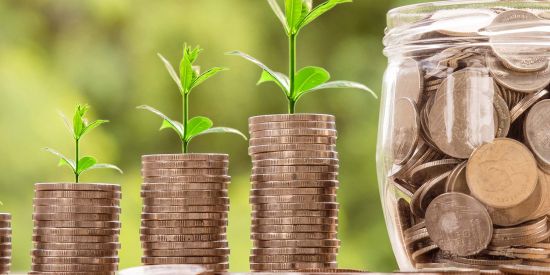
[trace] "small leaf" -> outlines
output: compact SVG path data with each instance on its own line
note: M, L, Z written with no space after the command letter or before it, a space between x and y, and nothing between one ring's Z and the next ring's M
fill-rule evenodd
M171 119L159 111L155 109L152 107L146 105L142 105L137 107L138 109L142 109L147 110L155 114L163 119L163 123L160 129L164 129L169 128L173 129L178 135L182 141L184 139L183 132L183 125L180 123Z
M177 85L181 93L182 92L183 94L183 87L180 80L178 75L173 67L170 62L159 53L157 54L164 64L171 77Z
M77 174L80 174L89 169L97 163L97 161L95 158L88 156L84 156L86 157L83 157L79 160L77 170Z
M81 172L85 172L90 170L101 169L112 169L117 171L122 174L123 174L123 171L118 167L114 165L110 164L105 164L99 163L101 164L96 164L92 166L88 169Z
M188 141L192 139L192 138L209 129L213 126L213 122L208 118L206 117L198 116L196 117L192 117L187 124L187 128L185 140Z
M110 122L107 120L97 120L93 122L86 126L85 127L82 132L81 137L81 138L86 134L96 128L101 125Z
M300 96L306 93L312 92L314 91L326 89L341 88L348 88L357 89L369 92L374 98L378 98L376 94L369 88L366 86L362 84L350 81L331 81L333 82L328 82L320 85L307 91L304 91Z
M285 32L289 33L289 26L287 25L286 18L278 3L277 4L277 0L267 0L271 8L277 17L283 25L285 29Z
M180 62L180 68L179 66L180 74L180 79L184 92L184 93L188 93L190 88L193 81L194 72L193 67L193 62L196 58L196 56L194 56L194 52L186 45L185 44L183 52L183 56Z
M320 16L332 9L339 4L352 2L352 0L328 0L328 1L321 4L316 7L307 15L299 22L296 28L296 32L297 32L305 26L313 21Z
M279 83L279 81L267 72L266 71L262 71L262 75L257 83L257 85L268 82L273 82L277 84L281 89L284 94L285 92L285 96L287 96L286 92L285 91L290 89L290 81L287 76L283 74L278 72L273 72L285 83Z
M208 70L202 74L197 77L192 84L190 88L190 90L198 86L208 79L212 77L218 73L222 71L227 70L227 68L215 67Z
M295 80L295 97L299 97L302 92L309 90L322 84L326 82L330 79L330 74L325 69L318 67L311 66L307 67L301 69L297 74Z
M289 84L288 78L287 78L280 73L276 72L272 70L262 63L256 59L242 52L238 51L231 51L233 52L229 52L226 54L240 56L249 61L255 64L261 68L267 73L272 76L275 81L279 86L283 88L285 94L288 95L289 93L288 82Z
M242 137L246 140L248 140L248 138L243 133L238 130L232 128L226 127L214 127L202 132L194 137L201 135L217 133L225 133L234 134L238 135Z
M76 165L74 161L68 158L62 154L55 150L50 148L45 148L46 151L60 158L59 166L66 165L70 167L75 173L76 171Z
M80 104L76 106L75 112L73 118L73 130L75 139L79 140L81 136L84 128L85 128L85 122L84 117L88 110L89 110L89 106L85 104L80 106Z
M66 115L63 112L59 111L58 113L63 120L65 126L70 133L74 136L74 130Z
M292 33L295 33L298 25L302 16L302 0L285 0L285 12L287 24Z

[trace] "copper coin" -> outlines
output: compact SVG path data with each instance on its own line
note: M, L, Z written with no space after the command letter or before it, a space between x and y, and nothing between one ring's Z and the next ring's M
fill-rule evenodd
M220 169L206 169L196 168L194 169L141 169L141 173L143 177L159 177L182 176L191 176L212 175L227 175L228 171L228 168Z
M96 250L111 251L120 249L121 245L117 242L107 243L47 243L37 242L33 244L35 250L50 250L48 251L57 250L67 250L71 251L76 250L84 250L82 251Z
M146 250L171 250L194 249L205 249L224 248L228 248L228 242L224 240L225 241L207 241L209 242L201 241L187 241L177 242L173 241L163 242L142 242L142 247Z
M226 227L185 227L163 228L154 228L142 227L140 230L141 234L146 235L171 235L194 234L219 234L226 233L227 230Z
M550 100L543 100L534 105L529 112L524 122L525 136L526 141L538 160L544 164L550 165L550 147L548 142L550 139L550 112L548 112L550 105Z
M336 129L335 122L311 121L285 121L283 122L273 122L257 123L249 124L249 133L267 130L290 129Z
M227 169L229 165L229 161L159 161L149 162L145 161L147 162L142 162L142 168L147 170L156 169L195 169L199 168L204 169Z
M0 213L0 221L10 221L11 219L11 214L5 213Z
M55 272L90 272L94 272L111 271L116 271L118 268L118 264L104 264L100 265L78 264L31 264L32 271Z
M314 240L333 239L337 238L337 233L331 232L311 232L305 233L301 232L299 233L251 233L251 239L254 240Z
M226 234L192 234L190 235L143 235L140 237L141 241L146 242L181 242L214 241L222 241L226 239Z
M221 213L142 213L141 216L142 220L201 220L203 219L208 220L227 219L228 214L223 212Z
M263 145L253 146L249 147L248 151L249 155L273 152L288 151L328 151L328 152L337 150L335 145L313 144L273 144L271 145Z
M254 247L263 248L294 248L317 247L331 247L336 248L340 246L340 241L336 239L316 239L312 240L302 239L300 240L253 240Z
M510 110L511 114L511 121L513 122L515 121L526 111L538 101L549 93L548 90L541 90L541 91L530 94L526 96L522 99Z
M460 163L460 160L454 159L443 159L441 160L433 161L425 163L415 167L411 172L411 182L418 186L437 175L443 174L445 172L449 171L453 168Z
M395 112L393 120L393 129L392 133L394 142L393 141L392 155L395 164L402 164L409 160L415 150L418 143L419 132L420 125L417 107L414 100L409 98L398 98L395 103Z
M487 65L490 70L493 77L500 85L515 91L527 93L532 93L544 89L550 82L550 66L548 66L542 70L534 72L522 72L510 70L504 66L502 62L495 57L489 54L487 57Z
M109 264L119 263L119 257L105 257L101 258L81 257L33 257L32 262L35 264L90 264L94 265Z
M314 263L316 262L293 262L291 263L251 263L249 268L253 271L261 271L284 270L291 270L291 271L295 270L315 268L337 268L337 262Z
M213 205L229 205L229 197L219 197L217 198L143 198L143 204L151 206L168 206L187 205L191 206L194 205L198 206Z
M153 220L149 221L145 220L140 223L144 227L164 228L177 227L201 227L222 226L227 226L227 220L175 220L165 221Z
M442 250L451 252L455 255L461 255L465 256L477 254L488 246L492 238L493 228L489 214L482 204L470 196L460 193L446 193L433 200L426 210L426 227L430 237ZM458 236L468 236L466 237L456 237Z
M47 275L51 274L62 275L88 275L91 273L89 272L48 272L34 271L30 271L26 274L31 275ZM93 272L94 275L116 275L116 272L114 271L104 271L100 272Z
M121 212L121 208L117 206L93 206L83 205L67 206L50 205L46 206L34 206L34 211L36 214L41 213L79 213L83 214L87 213L96 214L118 214Z
M229 184L228 182L224 183L192 183L186 182L188 183L143 183L141 186L143 191L168 191L201 190L227 190Z
M32 232L36 235L50 235L57 236L55 235L66 236L105 236L116 235L120 233L120 229L113 229L91 228L34 228Z
M299 180L295 181L252 181L252 189L257 190L264 189L262 190L269 189L287 189L291 188L295 189L304 188L338 188L339 184L338 180Z
M290 173L268 174L253 174L251 177L251 181L278 181L301 180L337 180L338 176L338 173L330 173Z
M292 114L270 115L266 115L251 117L248 119L249 124L254 124L272 122L276 122L299 121L318 121L331 122L335 122L335 117L331 115L319 114L310 114L303 113L299 114Z
M499 270L508 274L513 274L534 275L541 275L550 274L550 270L548 268L542 267L533 266L525 265L501 265L500 267L499 265Z
M288 203L266 204L253 204L252 207L253 211L270 211L291 210L332 210L340 208L338 203L308 202L306 203Z
M194 197L205 198L228 197L228 193L227 190L174 190L170 191L141 191L141 198L190 198Z
M36 221L71 221L75 220L80 221L117 221L120 215L116 214L98 214L86 213L82 214L78 213L34 213L32 218Z
M3 227L5 228L0 228L0 236L8 236L12 234L12 231L10 227Z
M143 178L143 183L229 183L232 177L228 176L213 176L202 175L198 176L181 176L159 177L147 177Z
M225 212L229 211L230 206L226 205L221 205L199 206L190 205L192 206L185 205L173 206L154 206L144 205L142 209L143 212L150 213L184 213L193 212L197 213L204 212Z
M278 263L299 262L332 262L336 261L336 254L328 254L306 255L300 255L292 254L290 255L254 255L250 256L250 262L257 263Z
M313 217L317 218L318 217L331 218L335 219L338 218L338 210L279 210L275 211L252 211L252 217L257 219L270 218L286 218Z
M166 264L208 264L223 263L228 261L228 256L213 256L191 257L149 257L145 256L141 258L143 264L153 264L157 265L161 264L165 265Z
M252 220L252 225L319 225L324 224L333 225L338 224L338 218L332 218L310 217L288 217L286 218L256 218Z
M466 194L470 194L469 186L468 188L466 177L466 170L467 162L463 162L463 163L456 166L448 177L446 183L446 187L445 187L447 192L457 192Z
M251 156L253 162L263 160L279 160L283 159L304 158L329 158L334 159L338 158L338 152L322 151L282 151L280 152L273 152L257 154Z
M286 225L252 225L251 231L255 233L290 233L313 232L322 232L337 233L338 229L338 224L294 224Z
M36 206L49 206L53 205L60 206L67 205L76 206L80 205L85 206L120 206L120 199L85 199L79 198L81 199L75 198L35 198L32 203Z
M275 137L255 138L249 140L250 146L266 145L277 144L322 144L331 145L336 143L336 138L332 137L327 137L305 136L283 136L279 137Z
M152 162L165 161L163 162L172 161L228 161L230 157L226 154L207 154L201 153L199 154L188 153L184 154L168 154L150 155L146 155L142 156L142 162Z
M251 196L278 196L299 195L333 195L337 193L337 188L283 188L281 189L252 189L250 192Z
M339 164L339 160L335 158L290 158L286 159L269 159L253 161L253 167L260 167L283 166L292 166L296 165L309 166L323 166L325 165L336 166Z
M182 249L170 250L145 250L144 255L148 257L187 257L194 256L192 257L209 256L224 256L229 255L229 248L217 248L215 249L188 249L180 250Z
M36 250L32 250L31 255L35 257L91 257L95 258L104 257L110 257L117 256L117 250L113 249L109 250L40 250L34 249Z
M121 186L117 184L92 183L77 183L79 184L71 183L38 183L34 185L35 191L92 191L115 192L121 192Z
M269 174L290 173L315 173L338 172L339 166L273 166L271 167L253 167L252 172L254 174Z
M337 137L337 131L333 129L313 128L300 128L296 129L287 129L267 130L252 132L250 136L253 138L278 137L283 136L318 136L333 137Z
M73 220L46 220L42 221L40 220L35 220L33 224L37 227L56 228L87 228L91 227L98 228L120 228L122 224L118 221L95 221Z
M368 271L362 270L349 269L333 268L315 268L311 269L304 269L298 270L299 272L304 273L318 273L325 274L330 273L328 274L335 273L344 273L342 274L351 273L368 273Z
M466 174L468 186L472 194L483 203L489 206L497 208L507 208L515 206L526 200L532 193L535 189L538 182L538 171L536 162L533 156L528 149L521 143L511 139L499 138L476 149L468 161Z
M324 202L328 202L332 203L336 202L336 195L335 194L331 195L297 195L275 196L263 196L257 197L253 196L249 199L251 204L263 204L286 203L307 203Z
M33 235L32 239L36 242L59 243L75 243L79 242L86 243L93 243L114 242L118 242L119 239L117 235L105 236L53 236Z
M321 254L334 254L338 253L338 248L334 247L308 247L304 248L285 247L281 248L255 248L250 252L254 255L307 255L314 254L312 255Z
M37 190L35 193L35 198L75 198L90 199L94 198L105 199L110 199L112 198L117 199L121 199L121 192L114 192L92 191L88 191L84 190L82 191L41 191Z

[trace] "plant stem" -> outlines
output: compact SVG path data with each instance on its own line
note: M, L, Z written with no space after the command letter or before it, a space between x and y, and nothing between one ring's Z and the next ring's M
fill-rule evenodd
M185 92L183 96L183 123L182 123L184 128L183 131L183 138L182 151L184 154L188 152L188 142L186 139L187 133L187 129L189 110L188 112L189 106L189 92Z
M75 176L75 182L78 183L79 183L79 175L78 171L79 165L79 139L76 139L75 148L75 172L74 170Z
M295 85L296 63L296 38L297 34L291 34L289 38L289 67L290 87L289 110L287 111L291 114L294 114L295 110L295 103L296 103L294 98L295 94Z

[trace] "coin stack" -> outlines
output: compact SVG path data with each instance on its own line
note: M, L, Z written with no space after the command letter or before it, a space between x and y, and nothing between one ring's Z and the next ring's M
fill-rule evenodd
M249 119L250 141L249 153L253 161L251 181L252 186L250 200L253 209L251 238L254 246L250 258L251 271L282 271L318 268L337 268L336 259L340 243L337 236L339 206L336 199L337 190L339 183L337 178L339 165L338 156L335 147L337 135L334 116L315 114L296 114L292 115L273 115L253 117Z
M547 53L550 47L526 42L533 37L522 33L526 28L541 26L547 27L550 21L535 10L493 9L438 11L414 26L424 26L428 32L402 38L417 39L418 48L400 61L393 96L394 107L391 152L393 164L389 172L388 182L400 196L394 207L401 239L410 260L417 268L434 267L460 267L497 270L500 265L518 265L517 270L525 270L524 265L550 267L550 227L548 219L550 212L550 151L548 146L550 138L550 100L547 99L550 81L550 60ZM428 47L420 46L432 37L441 44ZM455 18L460 18L461 25L454 26Z
M228 175L228 155L222 154L181 154L177 155L147 155L142 157L142 168L143 181L141 195L143 199L141 238L144 255L141 262L146 265L189 264L200 264L208 270L222 272L228 269L228 262L229 250L226 236L227 220L229 207L228 188L231 179Z
M28 274L115 274L118 268L118 257L120 224L119 220L121 191L119 185L108 184L40 183L35 185L34 212L33 216L34 222L33 238L34 246L32 253L32 271Z
M12 249L11 242L11 215L6 213L0 213L0 274L8 274L10 270L11 262L11 253Z

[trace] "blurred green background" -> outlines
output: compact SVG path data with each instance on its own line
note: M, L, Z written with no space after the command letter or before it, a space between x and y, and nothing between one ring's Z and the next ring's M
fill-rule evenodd
M231 69L203 85L192 94L191 114L211 116L217 126L229 126L247 132L247 118L259 114L285 113L285 100L274 85L255 86L261 70L238 57L225 56L224 52L238 49L253 55L278 71L286 71L287 44L282 27L265 1L253 0L83 0L2 0L0 4L0 152L0 198L4 203L0 211L13 213L13 270L26 271L30 266L33 184L39 182L72 181L69 169L56 167L57 159L41 150L47 145L72 155L71 139L56 111L71 113L76 103L90 103L92 117L112 120L83 141L83 153L97 156L100 161L114 163L126 170L122 177L110 171L92 172L83 176L82 181L121 183L123 190L123 198L121 268L139 265L141 253L139 238L140 206L140 155L155 153L178 153L180 147L178 139L169 131L159 133L160 120L147 112L134 109L139 104L149 104L174 117L180 117L179 93L156 54L161 53L175 63L180 57L182 43L200 44L205 50L198 62L204 68L221 65ZM340 224L341 251L338 259L341 267L388 271L396 268L384 224L375 173L375 148L378 117L378 102L365 93L349 90L336 90L307 95L298 105L298 111L336 114L339 133L338 149L341 157ZM390 8L421 1L401 0L357 0L351 4L341 5L302 31L298 46L298 66L315 65L327 68L334 78L364 82L379 93L386 60L382 53L382 39L386 13ZM194 140L190 149L195 152L223 152L231 155L231 207L229 233L232 271L248 271L250 208L248 202L250 164L246 142L236 136L209 135Z

